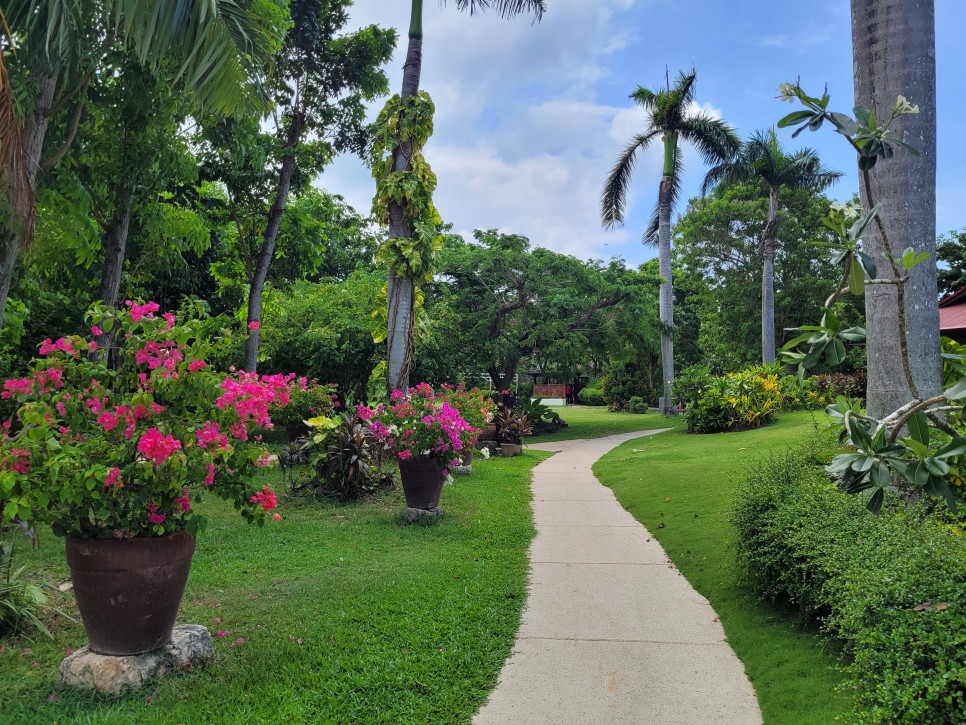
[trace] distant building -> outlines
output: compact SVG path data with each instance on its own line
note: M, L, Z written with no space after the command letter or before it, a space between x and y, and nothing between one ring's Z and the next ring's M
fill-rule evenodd
M966 344L966 286L944 297L939 301L940 329L941 335L953 339L962 344Z

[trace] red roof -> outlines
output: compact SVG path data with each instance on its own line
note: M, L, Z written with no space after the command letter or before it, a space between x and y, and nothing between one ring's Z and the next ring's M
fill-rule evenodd
M963 303L951 306L940 307L939 311L940 319L940 330L945 331L957 329L966 328L966 299Z

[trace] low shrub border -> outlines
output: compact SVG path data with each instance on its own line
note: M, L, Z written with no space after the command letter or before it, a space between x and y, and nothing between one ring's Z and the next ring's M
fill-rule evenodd
M796 606L805 618L818 620L829 635L842 643L851 660L847 667L855 697L855 709L848 721L869 723L888 722L942 723L966 721L966 542L941 522L919 511L896 508L875 516L864 509L864 501L838 492L810 453L825 442L815 440L810 447L789 452L755 468L739 492L734 520L738 535L738 559L749 582L762 597Z

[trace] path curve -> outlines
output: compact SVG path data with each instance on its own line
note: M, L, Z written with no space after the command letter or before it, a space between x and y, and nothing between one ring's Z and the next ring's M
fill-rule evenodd
M528 598L511 655L504 665L497 687L473 721L478 725L597 724L668 723L758 724L763 721L754 691L709 602L692 588L648 531L618 503L612 491L599 483L590 469L601 456L623 442L661 432L651 430L592 439L536 444L530 448L560 452L535 467L532 476L533 511L537 534L530 548L530 580Z

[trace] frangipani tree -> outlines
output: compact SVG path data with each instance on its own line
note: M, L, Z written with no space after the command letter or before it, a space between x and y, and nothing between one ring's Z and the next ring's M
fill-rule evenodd
M624 223L628 187L638 152L646 150L656 138L662 141L664 149L664 163L656 210L644 236L645 244L657 244L659 251L659 269L662 280L659 295L659 313L663 329L661 343L663 394L662 404L665 412L672 412L671 389L674 378L673 343L673 293L671 263L671 213L680 191L683 163L679 150L679 140L687 141L696 147L707 165L719 164L737 154L740 144L733 127L703 111L693 112L695 70L688 73L680 73L674 85L655 90L640 86L631 96L645 111L646 126L644 132L634 136L614 165L606 181L601 200L601 213L604 226L610 228Z
M417 278L431 273L431 264L443 239L436 228L438 215L432 207L431 194L435 187L435 178L425 161L418 157L420 169L413 166L414 145L421 146L432 131L432 102L419 88L422 63L423 26L423 0L411 0L411 17L406 58L400 95L390 100L388 108L396 108L395 119L391 124L382 124L384 131L391 125L394 139L382 145L388 157L387 169L372 169L377 181L376 215L381 216L379 207L384 206L389 228L386 252L381 256L388 264L387 385L389 389L406 389L412 360ZM546 9L545 0L455 0L456 9L473 14L490 9L507 18L526 12L540 20ZM409 116L414 117L414 124L407 121Z
M707 174L702 191L719 184L759 182L769 199L768 216L761 240L762 282L762 319L761 323L762 361L768 365L776 361L774 277L774 262L778 247L779 205L782 189L803 189L816 192L823 191L841 177L841 173L824 167L815 151L807 147L789 155L781 146L773 129L756 132L741 148L735 157L713 167Z

